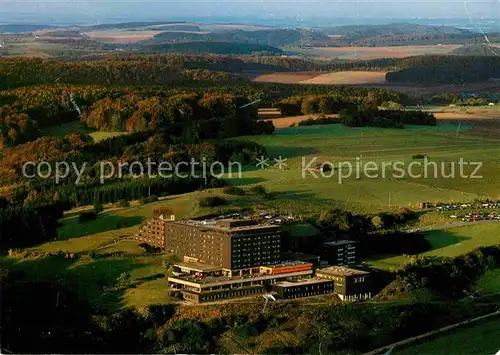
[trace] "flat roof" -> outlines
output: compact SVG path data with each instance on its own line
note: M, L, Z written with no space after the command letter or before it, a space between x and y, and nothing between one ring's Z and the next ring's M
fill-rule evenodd
M330 267L320 268L316 270L316 274L321 274L321 273L325 274L334 275L346 276L359 275L366 275L370 274L369 272L362 270L355 269L351 268L336 266L328 266Z
M279 264L263 265L260 267L271 268L275 268L290 267L302 265L313 265L310 263L304 262L302 261L295 260L291 261L287 261L281 262Z
M274 284L275 286L288 287L300 286L312 284L317 284L329 282L332 282L332 280L316 278L309 278L311 279L306 279L295 281L286 281L278 282Z
M292 258L299 261L301 261L297 259L316 259L320 258L318 255L308 254L298 252L288 251L290 252L286 252L282 253L282 255L286 255L288 259L289 258L292 259Z
M173 265L181 268L190 269L197 271L206 271L204 272L211 271L222 270L222 267L215 265L197 262L178 262Z
M220 284L230 283L253 280L262 280L273 279L278 277L295 276L299 276L308 274L313 272L311 270L306 270L277 275L266 275L258 274L239 276L212 276L196 277L192 275L184 275L172 277L167 278L170 280L177 280L182 281L189 282L200 285L213 284L215 285Z
M281 227L279 225L275 225L260 223L251 219L240 219L229 218L225 219L199 220L190 219L174 221L173 223L188 225L196 227L216 230L227 231L239 231L261 229L278 229Z
M348 240L340 240L338 241L333 241L323 243L326 245L345 245L357 243L356 241Z

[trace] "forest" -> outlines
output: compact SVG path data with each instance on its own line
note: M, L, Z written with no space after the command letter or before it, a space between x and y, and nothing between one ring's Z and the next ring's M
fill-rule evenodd
M393 83L422 84L461 84L486 81L492 78L498 78L500 71L500 58L493 56L488 57L484 56L425 56L421 57L413 57L402 59L398 64L402 69L399 71L387 73L386 78L388 82Z
M206 41L200 41L198 42L166 43L157 43L140 47L139 51L143 53L189 53L200 54L204 53L215 54L224 54L247 55L255 54L272 55L279 55L284 53L280 49L268 45L248 43L230 42Z

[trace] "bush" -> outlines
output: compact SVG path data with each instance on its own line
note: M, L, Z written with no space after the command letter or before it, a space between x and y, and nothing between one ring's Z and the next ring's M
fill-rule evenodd
M97 218L97 214L94 209L93 211L89 211L81 212L79 215L79 222L85 222L98 219Z
M384 101L381 106L384 108L390 109L393 110L398 110L403 108L403 106L399 103L392 101Z
M412 158L415 159L423 159L427 157L429 157L425 154L415 154L417 155L413 155Z
M152 196L145 197L141 197L139 200L140 204L145 204L152 203L158 201L158 197L155 195L150 195Z
M162 215L165 217L169 217L169 216L173 215L173 211L170 208L166 207L161 207L153 209L153 217L158 217Z
M146 198L147 203L151 203L159 201L158 200L158 196L154 195L152 195Z
M104 209L104 208L101 202L99 201L95 201L93 204L94 210L96 214L97 214L101 213Z
M336 124L340 124L341 122L340 120L334 117L329 117L321 116L317 118L316 119L312 118L298 122L298 126L304 126L319 125Z
M199 206L202 207L211 207L222 206L227 204L227 200L221 197L215 196L210 196L208 197L200 198L199 201Z
M245 195L245 191L239 187L230 185L230 186L225 187L223 190L224 193L230 195L244 196Z
M129 201L123 199L118 201L113 205L118 208L123 208L130 207L130 205Z
M298 115L302 114L301 109L301 100L294 97L289 97L291 98L284 99L279 102L277 106L280 111L282 115Z
M301 104L301 112L304 114L315 114L320 112L320 105L321 97L317 95L311 95L304 98Z
M250 190L252 193L263 196L267 195L267 191L265 187L261 185L257 185L252 187L251 186Z

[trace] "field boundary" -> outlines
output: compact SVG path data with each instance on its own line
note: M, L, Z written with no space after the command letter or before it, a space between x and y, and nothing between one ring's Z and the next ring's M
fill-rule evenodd
M379 348L363 354L364 355L376 355L385 352L394 350L396 348L406 345L408 345L419 340L425 339L434 335L441 334L446 332L463 326L468 325L487 319L496 317L500 317L500 309L498 311L481 316L454 324L429 332L416 336L407 339L391 344Z

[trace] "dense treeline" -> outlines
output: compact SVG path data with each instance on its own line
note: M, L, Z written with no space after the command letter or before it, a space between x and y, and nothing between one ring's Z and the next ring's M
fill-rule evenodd
M58 202L36 206L31 205L0 208L0 249L5 249L13 247L26 247L45 242L54 238L57 236L58 220L63 217L63 212L66 206Z
M117 84L148 85L181 84L185 86L190 83L198 84L202 81L226 82L231 81L242 81L241 73L252 71L331 71L354 70L372 70L398 68L396 59L379 59L363 61L348 61L344 60L318 61L277 56L229 56L215 55L169 54L144 55L134 54L113 54L102 57L98 56L80 61L51 60L16 58L4 58L0 60L0 88L10 88L24 85L46 83L53 83L58 77L62 83L81 84Z
M170 142L164 134L153 134L146 132L117 137L97 143L90 142L84 135L70 135L63 139L57 138L45 138L6 150L4 155L0 161L1 183L5 187L1 194L12 204L23 204L28 197L39 192L47 195L54 194L53 188L58 188L58 183L71 182L69 186L78 182L82 188L100 184L101 167L114 166L117 171L119 162L137 162L146 168L148 159L158 164L162 161L167 161L174 165L183 162L189 162L193 159L198 163L204 160L209 164L216 161L226 164L230 162L238 162L244 165L251 163L259 156L266 155L263 147L253 142L216 140L208 142L182 144ZM50 178L37 177L35 165L28 165L23 171L23 165L28 162L38 162L42 160L51 167L52 171ZM66 162L73 165L65 177L55 181L55 170L57 162ZM138 174L134 169L125 168L121 177L125 179ZM159 165L151 166L150 173L158 175ZM43 176L47 175L46 167L39 170ZM191 167L187 166L181 171L190 171ZM25 188L21 189L22 184L28 184Z
M80 84L131 85L166 85L199 86L205 81L224 83L245 81L241 73L256 71L326 71L396 69L395 60L391 59L380 59L364 61L345 61L340 60L324 61L316 61L277 56L238 56L175 54L140 55L136 54L112 54L79 61L71 60L50 60L19 58L6 58L0 59L0 89L11 88L24 85L43 84L53 83L57 78L62 83Z
M500 72L500 59L496 56L485 57L475 56L426 56L424 57L412 57L404 59L399 62L399 66L403 68L400 71L387 73L386 80L392 83L436 84L459 84L484 81L498 77Z
M364 127L366 126L388 128L404 128L404 124L417 125L426 125L435 126L438 122L432 113L420 111L392 110L381 110L373 108L369 108L365 109L353 109L345 110L338 116L344 126L355 127Z
M0 59L0 88L9 88L24 85L43 83L53 83L59 78L62 83L85 84L136 84L159 85L166 83L184 83L199 80L207 80L224 82L244 79L240 76L224 72L205 72L197 70L191 70L176 66L139 60L135 61L100 60L96 61L64 61L33 59L17 59Z
M224 185L224 181L211 177L206 181L200 177L191 177L186 174L184 178L173 177L168 179L160 178L138 179L114 179L104 185L96 181L77 186L73 181L50 188L41 184L36 187L40 190L29 188L19 188L8 191L16 195L0 196L3 201L4 207L0 209L0 248L5 249L31 246L45 242L57 237L58 220L63 217L63 211L76 206L82 206L95 204L112 203L124 200L141 200L144 196L169 195L187 193L201 188L220 187Z
M410 291L421 289L425 289L435 294L451 298L458 298L463 296L473 285L476 280L485 273L486 270L500 266L500 245L485 247L479 248L465 255L454 258L428 257L413 257L411 261L400 268L397 272L398 278L403 285Z
M303 96L298 95L284 99L278 102L277 107L279 108L282 115L319 114L335 114L347 109L353 109L359 107L376 107L381 105L386 102L390 102L404 103L409 101L406 97L397 93L379 89L372 89L366 91L360 90L354 90L341 92L337 91L332 91L326 94L314 94Z
M388 102L400 101L402 99L385 91L372 90L365 96L337 96L333 94L327 95L314 95L289 97L280 101L277 105L282 115L321 114L332 114L339 113L339 122L347 126L354 127L370 126L377 127L386 127L403 128L404 124L425 125L431 125L435 126L437 122L433 114L420 111L392 110L379 110L378 107ZM325 119L316 123L319 124L325 124L338 122L331 119ZM315 124L316 120L311 120L303 122L302 125Z

